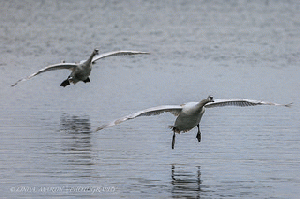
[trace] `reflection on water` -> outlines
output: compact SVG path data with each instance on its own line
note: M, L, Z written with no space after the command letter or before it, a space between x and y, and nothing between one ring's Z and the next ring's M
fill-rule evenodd
M21 1L0 1L1 28L0 34L1 48L0 70L2 75L0 95L2 108L0 112L0 158L1 198L33 198L47 194L48 198L75 198L74 195L55 193L23 193L11 192L11 188L20 185L34 187L40 185L45 187L60 186L81 187L98 186L118 188L118 195L77 192L78 196L85 195L96 198L138 198L150 198L154 194L159 198L220 198L224 197L239 198L298 198L300 193L299 144L299 113L300 95L299 89L300 1L269 1L267 7L263 1L137 1L133 4L127 1L59 1L59 6L48 1L40 5L34 0ZM171 132L165 127L173 116L165 115L144 119L96 133L90 132L103 122L149 107L165 104L175 104L200 99L210 94L220 98L254 98L282 103L295 102L291 109L266 107L243 109L234 108L212 109L203 119L202 124L205 129L205 141L198 145L194 135L188 134L178 139L178 149L171 150L167 139ZM149 51L152 56L142 56L104 59L94 66L92 84L81 83L64 89L57 84L68 75L67 71L48 72L12 88L10 84L23 77L50 64L56 63L63 59L69 62L78 61L90 53L91 48L100 47L103 53L121 49ZM240 111L248 111L241 118Z
M91 164L91 141L90 132L91 134L90 120L89 116L72 116L65 114L63 114L60 119L60 131L63 135L62 144L62 149L63 153L68 151L68 160L67 160L69 164L78 165L87 165Z
M201 177L200 166L196 166L197 170L194 172L186 171L179 167L176 168L174 164L171 168L171 172L172 182L171 180L172 188L172 197L177 198L183 197L186 198L200 198L201 192L203 191L201 188L202 180L201 182Z
M84 133L89 134L90 132L90 120L89 116L72 116L65 114L63 114L60 119L60 127L61 131L64 131L68 133L75 134L80 133Z

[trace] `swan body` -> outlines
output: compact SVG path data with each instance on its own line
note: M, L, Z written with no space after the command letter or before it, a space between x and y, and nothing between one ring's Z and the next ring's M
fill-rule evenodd
M19 80L15 83L10 86L15 86L20 82L28 80L35 76L40 74L44 72L58 70L67 69L72 71L68 78L62 82L60 86L66 87L64 86L70 85L70 83L76 84L77 82L82 81L85 83L90 82L90 78L89 78L93 64L95 64L97 60L107 57L112 56L132 55L143 54L150 54L146 52L136 51L115 51L102 54L99 55L99 51L98 49L94 49L94 50L90 56L89 59L80 61L79 63L65 63L63 60L61 63L48 66L26 77Z
M175 133L186 132L192 129L197 126L198 130L196 137L199 143L201 140L201 134L199 125L202 117L205 112L205 108L221 107L226 106L241 106L239 107L262 105L267 105L284 106L288 107L292 104L284 104L286 105L257 100L243 99L215 99L215 101L211 95L206 99L204 99L199 102L190 102L180 105L166 105L154 107L137 112L115 120L107 124L100 126L95 130L98 131L108 127L111 127L119 124L125 121L141 116L146 116L157 115L162 113L169 112L177 116L174 125L169 127L173 130L172 149L174 149L175 141Z

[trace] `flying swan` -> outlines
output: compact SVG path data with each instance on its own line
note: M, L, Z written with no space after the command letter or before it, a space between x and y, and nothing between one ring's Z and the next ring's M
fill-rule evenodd
M288 107L292 104L286 104L286 105L256 100L244 99L216 99L214 100L212 96L207 97L209 98L203 100L199 102L190 102L180 105L166 105L154 107L137 112L118 119L97 128L96 131L109 127L114 126L128 120L133 119L140 116L146 116L157 115L162 113L169 112L177 116L174 126L170 126L173 132L172 145L172 149L174 149L175 141L175 133L186 132L192 129L197 125L198 131L196 137L199 143L201 140L201 134L199 125L203 114L204 114L206 108L218 107L227 106L239 106L243 107L247 106L266 105L284 106Z
M111 56L133 55L142 54L149 54L151 53L136 51L115 51L102 54L98 55L98 49L94 49L92 53L89 58L90 59L80 61L79 63L65 63L63 62L61 63L48 66L30 75L29 76L19 80L15 83L10 86L15 86L20 82L28 80L33 77L44 72L57 70L66 69L70 70L72 71L68 78L62 82L60 86L66 87L64 86L70 85L70 83L76 84L77 82L82 81L85 83L90 82L90 78L89 78L93 63L94 65L96 61L103 58Z

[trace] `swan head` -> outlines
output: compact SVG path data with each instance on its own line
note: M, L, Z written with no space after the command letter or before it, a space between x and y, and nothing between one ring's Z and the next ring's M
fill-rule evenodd
M204 107L205 105L206 104L211 102L215 102L214 101L212 96L208 96L208 98L204 99L199 102L197 106L200 108Z
M207 101L210 102L214 102L213 96L208 96Z
M99 50L98 49L94 49L93 53L93 57L94 56L99 54Z

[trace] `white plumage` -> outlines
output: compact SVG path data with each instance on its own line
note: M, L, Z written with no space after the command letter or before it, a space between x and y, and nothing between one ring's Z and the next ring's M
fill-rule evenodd
M284 106L288 107L292 104L284 104L286 105L257 100L243 99L216 99L214 100L212 96L207 97L209 98L203 100L199 102L190 102L180 105L166 105L149 108L126 116L115 120L107 124L101 126L96 129L96 132L105 128L114 126L131 119L141 116L146 116L157 115L162 113L169 112L177 116L174 125L170 127L173 131L172 149L174 148L175 140L175 133L186 132L197 126L198 128L198 132L196 137L200 143L201 139L201 134L199 124L204 113L206 108L220 107L227 106L239 106L243 107L247 106L266 105Z
M77 82L82 81L85 83L90 82L89 76L92 68L92 64L95 64L96 61L103 58L111 56L135 55L140 54L150 54L146 52L136 51L115 51L106 53L99 55L98 54L98 49L95 49L87 60L83 60L78 63L64 63L64 62L48 66L26 77L19 80L15 83L10 86L15 86L20 82L28 80L33 77L44 72L58 70L67 69L72 71L68 78L60 84L65 87L65 86L70 85L70 83L76 84Z

